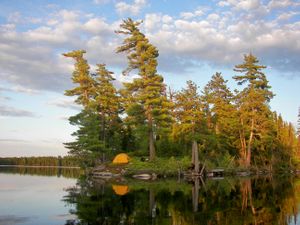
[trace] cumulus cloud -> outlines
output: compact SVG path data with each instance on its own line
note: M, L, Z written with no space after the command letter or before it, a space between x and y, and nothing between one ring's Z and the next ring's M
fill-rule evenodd
M110 0L94 0L92 1L96 4L106 4L110 2Z
M64 90L71 87L71 81L70 77L73 69L73 60L64 58L61 53L77 49L85 49L88 53L86 56L91 64L102 63L117 65L124 64L125 58L121 55L116 55L114 51L120 42L114 32L118 27L119 21L111 24L107 23L103 18L94 17L81 21L82 12L62 10L54 14L47 23L30 30L18 31L15 24L9 23L0 25L0 68L1 66L0 77L1 79L16 86L14 91L33 93L37 90L45 90L62 92Z
M277 8L285 8L291 6L300 6L300 2L295 1L291 0L272 0L268 3L268 7L272 9Z
M13 107L2 105L0 105L0 116L11 117L37 117L34 113L26 110L18 109Z
M218 2L218 5L222 7L229 6L233 6L236 8L234 9L245 10L251 10L256 9L261 5L260 0L223 0Z
M205 15L207 8L202 7L201 9L200 7L195 10L196 11L190 12L182 12L180 13L180 17L187 20L203 16L204 15Z
M299 12L295 12L291 11L293 12L285 12L279 15L277 19L282 21L291 19L293 17L300 14Z
M286 6L295 7L295 2L289 0L264 2L257 0L224 0L217 3L220 7L216 9L210 9L203 7L197 8L193 11L180 13L171 16L163 13L152 13L146 14L141 28L160 52L159 62L161 71L176 72L188 71L188 67L198 66L200 62L225 65L233 65L241 60L242 55L251 51L260 57L273 68L288 71L299 71L300 67L299 55L300 51L300 22L295 15L298 11L281 12L276 20L265 20L263 16L269 13L272 7L276 9ZM86 57L91 65L98 63L106 63L108 67L117 68L125 68L126 58L124 54L116 54L115 50L122 42L122 36L113 32L119 28L120 20L109 22L104 18L78 11L60 10L48 15L43 24L27 30L19 30L17 22L12 18L5 24L0 25L0 79L14 87L12 91L35 94L42 90L61 92L72 87L71 76L74 60L62 57L61 53L77 49L83 49L87 51ZM126 13L137 14L148 3L144 0L135 0L130 4L118 1L115 5L119 13ZM16 18L22 19L22 15L16 14ZM116 85L122 86L117 80Z
M180 15L180 19L174 18L167 25L161 19L163 15L157 14L146 15L145 26L149 39L157 46L160 51L160 57L171 62L172 67L178 59L183 61L190 60L189 66L196 65L195 61L206 62L213 64L226 65L233 65L241 60L243 55L247 53L252 52L262 59L264 63L275 69L290 71L295 71L299 70L300 59L296 56L300 53L300 46L299 42L300 34L299 30L300 22L296 21L289 23L281 23L279 20L287 19L295 15L295 13L283 14L279 19L273 20L264 20L257 16L265 13L269 13L267 6L259 1L239 1L240 5L236 5L231 7L239 7L240 10L249 10L249 13L245 13L224 11L217 13L212 12L204 18L190 21L192 14ZM235 0L229 0L221 5L232 5L238 1ZM163 63L167 66L169 64Z
M134 0L132 4L129 4L125 2L121 1L122 2L117 2L115 6L117 12L121 15L127 14L134 15L138 15L142 9L146 6L147 2L146 0Z

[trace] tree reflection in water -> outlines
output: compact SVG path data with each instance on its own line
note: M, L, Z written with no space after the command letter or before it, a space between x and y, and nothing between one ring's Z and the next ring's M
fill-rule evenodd
M88 225L99 224L103 225L122 224L192 225L196 224L217 225L231 225L278 224L282 225L289 224L296 224L298 210L300 185L300 179L289 177L264 177L262 178L248 178L238 179L228 178L221 180L206 180L205 183L200 180L195 180L191 183L179 183L176 181L170 180L150 182L132 181L128 181L122 184L108 184L102 181L90 181L83 178L79 179L77 186L69 189L64 201L69 204L75 205L76 210L72 213L76 215L78 219L75 221L69 221L65 224L77 224Z

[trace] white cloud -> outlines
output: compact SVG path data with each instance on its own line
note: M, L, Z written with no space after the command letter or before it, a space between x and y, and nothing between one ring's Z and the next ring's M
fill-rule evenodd
M92 1L96 4L106 4L110 2L110 0L94 0Z
M293 17L300 14L299 12L285 12L281 14L280 14L277 19L282 21L291 19Z
M231 6L238 10L246 10L246 11L258 9L261 5L261 0L223 0L221 1L217 2L218 6L224 7L227 6Z
M284 8L290 6L294 4L291 0L271 0L268 5L268 7L272 9L275 8Z
M19 23L21 20L21 16L20 12L13 12L15 13L11 13L8 17L7 21L10 23Z
M142 9L146 6L147 2L146 0L134 0L132 4L128 4L128 3L122 1L115 4L116 11L121 15L129 14L132 15L138 15Z
M206 8L200 9L202 8L197 8L195 11L191 12L182 12L180 13L180 17L187 20L205 15L205 11L207 10Z
M89 20L83 25L85 30L86 29L89 32L93 34L107 33L112 32L112 27L103 20L105 19L97 18L92 18Z
M218 2L218 5L222 7L229 6L230 6L230 3L227 1L222 1Z
M207 20L211 21L215 21L220 19L220 16L218 14L212 13L213 14L209 14L207 17Z
M260 0L241 0L241 2L240 0L236 6L236 8L246 10L246 11L251 10L258 9L260 6L261 5Z

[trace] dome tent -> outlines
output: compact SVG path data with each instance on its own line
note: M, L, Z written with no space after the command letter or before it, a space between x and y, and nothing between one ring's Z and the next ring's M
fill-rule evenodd
M129 187L126 185L112 185L112 187L115 193L118 195L123 196L121 195L126 195L129 191Z
M124 153L119 153L121 154L116 155L114 159L113 160L113 164L127 164L129 161L129 157L128 155Z

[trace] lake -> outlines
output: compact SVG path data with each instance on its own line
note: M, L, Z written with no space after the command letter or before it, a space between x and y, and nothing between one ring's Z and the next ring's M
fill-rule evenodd
M0 225L7 225L23 224L28 225L53 225L60 224L64 225L123 224L187 225L194 224L217 225L273 224L286 225L299 224L298 219L300 200L300 179L292 176L272 176L245 178L229 178L214 180L177 181L172 179L153 181L143 181L127 179L121 179L111 182L89 179L80 176L79 170L73 169L37 168L0 168Z

